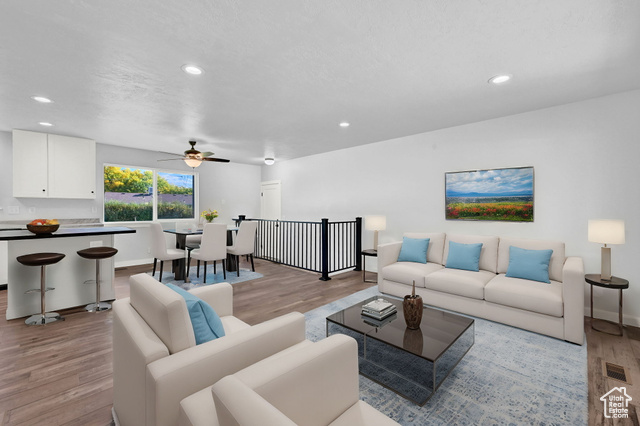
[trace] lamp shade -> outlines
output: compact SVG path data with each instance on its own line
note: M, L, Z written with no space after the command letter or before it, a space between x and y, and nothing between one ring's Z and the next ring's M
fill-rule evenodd
M625 229L623 220L589 220L588 225L588 240L591 242L595 242L605 244L625 244Z
M185 158L184 160L187 165L193 168L195 168L199 166L202 162L202 160L195 158Z
M371 215L373 216L365 216L365 229L368 230L378 231L386 229L386 216L377 216Z

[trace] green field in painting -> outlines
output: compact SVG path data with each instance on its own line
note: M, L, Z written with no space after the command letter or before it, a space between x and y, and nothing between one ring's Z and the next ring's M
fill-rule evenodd
M446 219L486 220L511 221L533 221L533 202L510 201L505 202L489 202L485 203L479 202L455 202L447 203L446 210Z

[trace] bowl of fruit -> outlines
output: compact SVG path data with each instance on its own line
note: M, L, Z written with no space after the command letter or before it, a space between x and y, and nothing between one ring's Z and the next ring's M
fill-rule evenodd
M35 234L47 234L52 233L57 231L60 226L58 220L54 219L36 219L27 224L26 226L29 231Z

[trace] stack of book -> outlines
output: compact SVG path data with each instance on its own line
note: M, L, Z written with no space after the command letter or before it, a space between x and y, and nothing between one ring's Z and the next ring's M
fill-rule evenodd
M397 312L395 312L389 316L386 317L382 320L378 320L368 316L364 315L362 315L362 320L363 318L364 323L380 328L394 321L397 317Z
M397 312L395 305L383 299L377 299L362 306L362 315L372 318L376 320L381 321L393 315Z

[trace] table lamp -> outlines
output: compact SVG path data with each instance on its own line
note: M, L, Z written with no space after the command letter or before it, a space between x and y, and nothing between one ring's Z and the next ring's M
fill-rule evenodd
M601 249L601 279L605 281L611 280L611 248L606 244L625 244L625 229L623 220L588 220L588 241L605 244Z
M378 242L378 231L386 229L386 216L375 216L365 216L365 229L374 231L374 250L377 250Z

